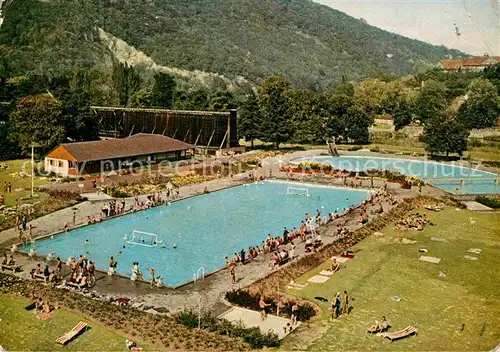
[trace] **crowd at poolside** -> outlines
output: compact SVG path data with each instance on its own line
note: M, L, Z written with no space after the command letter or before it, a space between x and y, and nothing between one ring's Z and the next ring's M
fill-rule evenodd
M261 242L260 246L251 246L247 250L243 249L239 252L235 253L232 258L226 257L226 265L230 270L231 283L236 284L236 279L235 267L239 264L244 265L261 256L270 253L275 253L269 266L271 270L296 258L296 243L305 243L305 254L316 252L323 245L323 241L318 229L322 225L341 219L334 228L333 239L335 241L339 240L350 234L345 216L354 212L357 207L353 206L349 206L340 213L336 210L323 217L320 210L316 210L315 217L307 213L302 221L299 228L294 227L290 232L285 226L282 236L273 236L269 233L266 240ZM368 205L373 206L372 213L377 214L383 211L381 203L385 201L394 206L398 200L387 192L386 185L371 194L370 198L365 200L359 205L360 213L357 223L363 225L369 221Z
M99 215L87 217L87 223L90 224L101 222L107 218L119 215L122 215L129 212L134 212L149 209L161 205L166 205L171 201L179 198L180 192L179 188L170 188L164 191L158 192L146 196L146 199L142 202L137 195L128 210L126 208L125 199L117 200L112 200L104 204L101 208L101 212ZM65 225L65 232L69 229L69 225Z

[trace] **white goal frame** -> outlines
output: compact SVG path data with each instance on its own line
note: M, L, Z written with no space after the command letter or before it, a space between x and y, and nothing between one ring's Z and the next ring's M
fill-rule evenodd
M309 192L307 188L289 187L287 187L287 195L302 195L308 197L310 196ZM298 192L299 191L301 192Z
M127 239L127 241L126 242L130 244L148 247L157 247L158 243L158 235L153 233L143 232L144 231L133 230L132 233L132 239ZM150 236L153 240L149 243L144 243L140 242L140 238L145 236L144 235ZM139 233L139 237L135 236Z

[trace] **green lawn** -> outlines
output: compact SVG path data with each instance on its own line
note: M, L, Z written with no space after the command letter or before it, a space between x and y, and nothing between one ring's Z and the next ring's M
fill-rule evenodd
M30 302L4 295L0 295L0 344L9 351L20 350L44 351L127 351L125 344L126 337L109 330L98 324L85 319L63 309L58 309L55 314L51 319L44 321L39 321L33 311L27 311L23 308ZM90 327L89 329L65 346L60 345L54 342L57 338L72 329L80 320L86 321Z
M390 226L381 231L383 236L372 235L354 247L356 258L347 262L344 268L324 284L311 284L301 291L289 290L288 292L315 302L323 311L313 324L328 323L328 331L309 348L316 351L357 350L490 350L500 342L500 267L498 259L500 255L500 214L483 215L464 210L458 211L451 207L440 213L426 212L437 226L429 226L422 232L397 231ZM385 314L392 326L392 332L411 324L419 329L419 335L390 343L388 339L367 334L366 328ZM349 291L353 309L351 315L330 321L329 303L321 303L313 297L320 296L330 299L334 292ZM426 248L429 256L441 258L441 263L435 264L419 261L419 248ZM295 280L301 283L329 266L329 262ZM415 240L416 244L399 244L394 241L403 238ZM477 255L468 253L469 248L481 248L483 253ZM432 236L446 238L448 242L431 241ZM477 256L479 260L473 261L464 259L464 255ZM402 299L398 303L392 300L393 295ZM290 348L285 338L283 349ZM470 225L470 217L476 221L475 225ZM441 271L446 277L438 277Z
M0 169L0 195L5 196L5 205L10 206L14 206L16 200L30 195L31 191L31 165L30 160L24 159L26 160L15 160L0 162L2 164L6 164L10 167L7 169ZM11 182L12 186L12 193L6 193L4 190L4 182ZM35 187L48 183L47 179L35 178ZM22 172L28 174L28 177L20 177L18 174ZM28 202L22 200L20 204L26 203ZM37 201L40 199L36 199L32 201Z

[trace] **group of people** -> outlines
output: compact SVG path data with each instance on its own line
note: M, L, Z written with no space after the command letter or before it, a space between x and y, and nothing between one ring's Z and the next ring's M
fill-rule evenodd
M346 314L347 316L349 313L349 296L347 292L348 291L344 291L344 295L342 300L341 294L342 293L338 292L332 297L331 303L332 315L332 319L335 318L335 319L342 315Z
M101 209L101 213L103 218L109 217L117 215L122 214L125 212L125 200L123 199L121 200L112 200L104 204Z
M263 174L259 175L257 175L253 172L250 172L248 176L248 179L250 182L263 181L265 180L265 178Z
M426 225L430 223L429 218L425 214L415 213L416 214L411 214L403 219L396 222L395 227L396 229L404 231L408 230L413 231L422 231Z
M66 264L70 267L71 271L66 280L67 283L74 284L80 287L88 286L94 284L96 280L95 275L96 268L93 261L89 261L86 256L80 255L77 261L75 258L69 258ZM57 257L57 270L62 270L62 265L61 260Z
M45 300L41 297L40 297L33 303L32 307L34 307L34 310L36 314L43 313L49 313L53 311L57 308L57 306L50 303L48 299L45 299Z
M11 182L8 182L4 181L3 185L3 189L4 193L12 193L12 186Z
M12 254L9 260L6 253L5 252L3 258L2 262L2 266L6 266L13 267L17 264L16 263Z
M130 280L133 281L140 280L144 280L144 277L142 273L139 268L139 262L133 262L131 269L131 273ZM149 270L150 280L150 287L157 286L157 287L161 287L163 282L163 280L162 276L156 276L156 274L155 270L152 266ZM111 257L110 262L110 272L113 268L113 272L115 270L116 266L116 261L114 261L113 257Z

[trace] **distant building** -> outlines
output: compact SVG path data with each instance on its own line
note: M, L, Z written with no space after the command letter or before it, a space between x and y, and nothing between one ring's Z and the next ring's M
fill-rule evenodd
M194 146L176 139L160 135L139 133L126 138L61 144L46 155L45 160L45 170L61 176L75 176L89 174L97 174L102 172L117 171L125 168L156 164L165 161L175 161L187 159L194 155Z
M500 62L500 56L493 57L487 56L478 56L472 57L462 60L442 60L440 63L441 68L448 72L469 71L481 71L488 67L493 66Z

